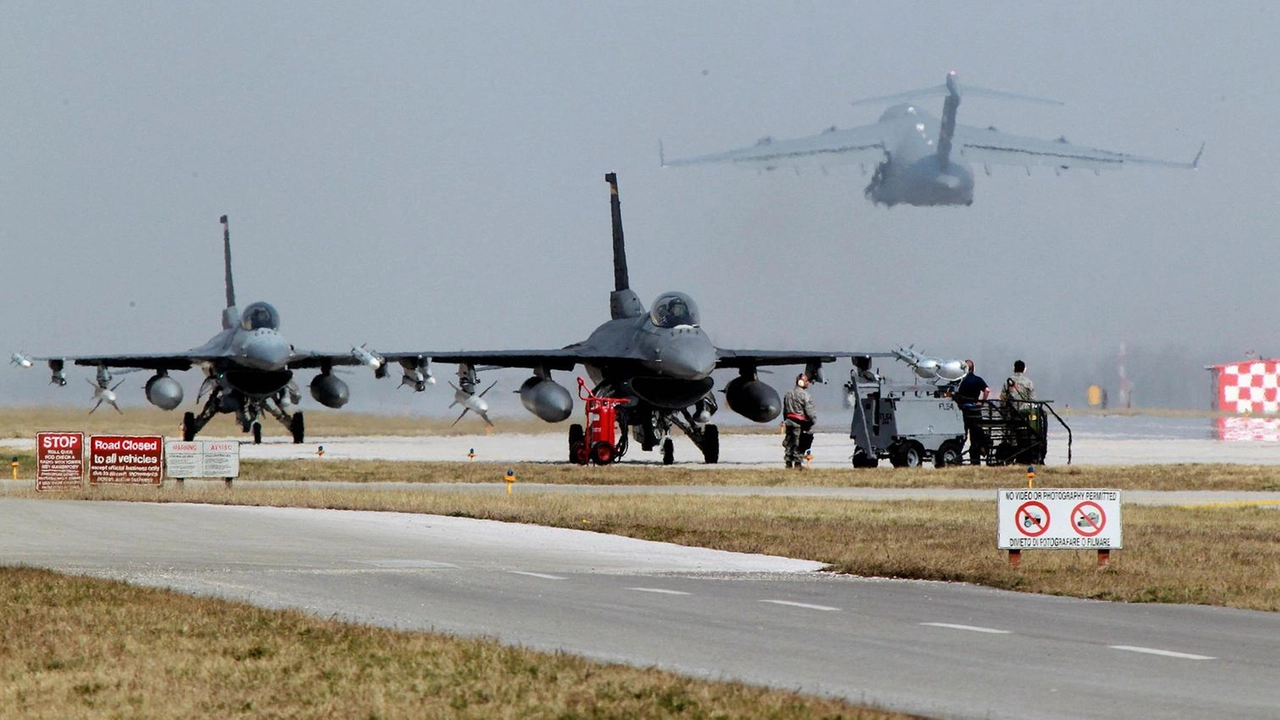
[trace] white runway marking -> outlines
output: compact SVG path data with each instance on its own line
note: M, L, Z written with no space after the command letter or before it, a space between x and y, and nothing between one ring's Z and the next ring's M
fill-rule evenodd
M661 594L686 596L692 594L684 591L673 590L658 588L653 588L633 587L627 589L635 591L642 592Z
M820 605L780 600L772 600L766 599L759 602L809 609L824 611L839 611L841 608Z
M1111 645L1111 649L1148 654L1181 659L1198 660L1212 660L1217 659L1214 657L1187 653L1134 646L1118 645Z
M976 626L946 623L927 622L919 624L927 626L952 629L991 634L1012 634L1012 631Z
M509 573L538 578L552 580L566 580L566 577L540 573L524 571L508 571Z

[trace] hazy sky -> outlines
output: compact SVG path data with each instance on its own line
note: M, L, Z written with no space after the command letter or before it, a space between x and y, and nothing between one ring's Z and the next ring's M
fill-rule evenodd
M1062 364L1113 356L1121 341L1149 356L1179 358L1165 374L1201 382L1204 363L1275 352L1274 289L1280 101L1279 9L1268 3L960 3L550 2L468 3L231 2L150 3L10 2L0 11L0 116L5 348L37 354L166 351L197 346L218 330L223 299L219 215L230 215L239 301L269 300L282 312L285 335L299 347L341 350L363 341L387 350L557 347L583 338L605 318L611 282L606 171L618 171L633 286L646 303L663 290L681 289L696 297L712 340L724 347L885 349L906 342L941 355L975 357L996 376L1020 356L1044 379L1063 376ZM868 179L857 167L761 174L734 167L658 168L658 139L673 158L873 121L883 108L850 106L851 99L939 84L951 68L967 83L1064 100L1054 109L968 97L959 109L962 123L1174 160L1190 160L1203 140L1207 145L1199 171L1129 169L1104 174L998 167L977 177L975 204L967 208L876 207L861 196ZM45 388L43 372L0 373L0 402L86 401L88 387ZM389 382L359 384L361 408L444 408L449 391L414 397ZM1045 393L1069 398L1082 388L1049 387ZM936 116L942 99L922 102Z

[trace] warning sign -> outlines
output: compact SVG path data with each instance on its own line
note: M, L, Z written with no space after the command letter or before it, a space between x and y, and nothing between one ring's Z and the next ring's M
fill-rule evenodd
M36 490L41 492L49 490L79 488L83 485L84 463L84 435L80 432L60 432L46 431L37 433L36 443L37 457Z
M998 493L998 548L1011 550L1028 549L1073 549L1100 550L1121 548L1120 491L1104 489L1000 489Z
M162 478L163 437L159 436L100 435L89 437L89 484L144 484L160 485Z
M240 443L236 441L182 441L171 440L165 444L166 475L176 479L203 478L234 478L239 476Z

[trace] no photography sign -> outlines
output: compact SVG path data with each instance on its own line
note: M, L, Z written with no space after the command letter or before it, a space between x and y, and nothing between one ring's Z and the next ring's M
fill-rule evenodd
M1104 489L1000 489L998 493L998 548L1010 550L1033 549L1071 549L1102 550L1122 548L1120 491Z

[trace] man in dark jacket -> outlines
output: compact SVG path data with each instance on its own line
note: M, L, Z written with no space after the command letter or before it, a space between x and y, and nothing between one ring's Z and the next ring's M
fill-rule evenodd
M968 436L970 465L978 465L987 443L980 424L981 406L988 398L990 389L984 379L976 375L973 361L970 359L965 361L968 371L955 390L953 397L963 413L965 429Z

